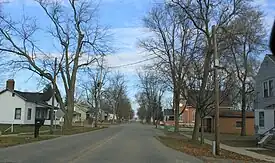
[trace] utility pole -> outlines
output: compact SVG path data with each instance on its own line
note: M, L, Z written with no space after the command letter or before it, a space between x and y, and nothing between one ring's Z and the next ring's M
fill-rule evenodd
M50 127L51 125L50 130L50 134L53 134L53 127L54 129L53 121L55 116L54 115L54 108L55 92L56 76L57 59L58 58L55 58L54 65L54 77L52 85L53 85L52 88L52 105L50 113L51 113L50 118Z
M220 155L220 139L219 122L219 90L220 92L219 85L219 79L218 72L219 62L219 58L217 52L217 47L216 32L216 28L214 24L212 27L212 33L213 45L214 55L213 60L214 58L214 73L215 91L215 126L215 142L216 140L215 146L216 152L215 150L216 155Z
M96 107L97 105L96 110L95 125L95 127L97 127L98 115L99 110L100 106L101 98L101 91L103 76L102 78L103 72L103 57L101 60L100 71L100 75L97 85L96 84L97 90L96 88L97 92L96 90L97 95L96 104L97 102ZM102 118L102 114L101 112L101 116Z

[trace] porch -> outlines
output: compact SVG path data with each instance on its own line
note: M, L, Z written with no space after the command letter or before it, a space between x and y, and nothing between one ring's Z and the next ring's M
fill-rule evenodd
M44 125L48 125L52 124L50 122L50 114L51 108L49 107L36 107L35 112L35 118L44 119L45 119L44 124ZM54 117L53 124L55 125L59 125L60 123L60 122L56 117L56 112L54 109Z

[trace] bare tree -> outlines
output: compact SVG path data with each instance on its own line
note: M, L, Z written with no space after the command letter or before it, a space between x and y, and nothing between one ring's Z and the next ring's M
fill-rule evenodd
M229 48L225 51L227 55L226 58L229 63L234 63L234 67L230 70L234 71L238 81L238 91L240 95L241 102L242 118L242 126L241 135L244 136L246 135L246 111L249 105L254 100L250 98L253 96L254 88L253 80L256 75L257 70L259 66L258 57L261 53L267 50L266 39L266 33L265 28L263 24L263 13L258 9L254 7L249 6L233 21L223 30L227 34L223 34L223 38L226 40L223 45Z
M109 72L108 68L104 68L104 66L102 61L99 66L95 68L87 68L85 72L86 76L87 74L88 79L81 79L85 81L82 84L83 90L85 91L86 95L86 100L90 107L90 111L89 111L92 117L89 118L92 120L91 123L93 122L93 118L95 118L94 120L95 127L97 127L98 121L99 111L101 108L102 99L101 97L103 93L102 94L102 89L106 84L107 80L107 76Z
M122 96L126 94L126 87L125 82L124 75L118 72L117 71L114 75L110 76L109 80L109 84L107 88L106 88L104 92L104 96L107 101L113 112L113 115L117 117L118 119L120 118L118 112L119 114L119 108L122 98ZM113 116L113 124L115 120Z
M61 108L65 114L65 127L69 128L71 127L74 104L74 98L77 75L78 70L95 62L98 55L103 55L109 51L108 41L106 40L107 34L107 30L99 26L96 17L96 13L97 5L85 0L69 0L65 2L68 5L64 5L59 1L37 0L36 1L47 16L51 23L47 30L36 23L35 18L24 16L22 20L18 21L8 16L1 16L0 35L1 39L0 46L0 52L8 53L13 55L13 59L9 64L17 65L18 68L24 68L29 70L54 83L54 78L52 73L54 60L53 58L58 57L58 71L64 85L60 86L55 83L56 92L56 96ZM45 32L53 39L54 46L58 50L54 55L43 51L43 47L40 46L37 40L42 39L36 37L38 32ZM65 88L67 103L66 109L61 94L60 88Z
M190 0L186 1L182 0L172 0L171 5L175 6L178 10L179 14L185 15L191 22L194 28L196 28L202 36L204 50L202 54L203 58L202 71L203 69L202 76L202 80L200 84L200 88L199 99L204 100L206 92L206 87L209 79L209 75L211 70L212 47L211 32L211 25L214 23L217 29L218 30L232 20L237 15L243 10L243 6L249 1L247 0L233 0L235 1L227 0L214 0L216 1L208 0L200 0L202 1ZM195 124L192 137L193 140L197 140L198 136L198 131L200 123L200 113L202 108L196 107L196 117Z
M190 21L188 20L186 15L179 15L177 10L169 5L163 4L165 5L159 4L155 7L154 7L144 19L145 26L154 33L155 37L140 41L140 46L151 54L156 56L158 60L154 67L158 71L162 72L162 75L166 77L166 81L170 84L173 92L173 107L175 111L175 132L178 132L179 126L179 118L178 114L179 112L180 94L185 75L185 71L188 67L190 62L195 56L195 50L198 50L197 46L199 42L198 38L199 36L196 29L192 29L190 26Z
M150 119L153 118L153 124L155 124L157 128L157 124L160 119L159 119L161 111L161 103L163 95L166 90L167 87L164 81L155 73L149 70L149 71L144 70L142 74L141 71L138 75L140 80L139 88L140 87L142 92L144 92L146 99L146 103L148 106L147 105L149 115Z

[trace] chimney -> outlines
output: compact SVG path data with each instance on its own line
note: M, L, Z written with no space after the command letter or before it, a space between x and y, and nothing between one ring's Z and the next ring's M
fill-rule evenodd
M10 79L6 81L6 89L9 89L10 91L14 91L15 82L14 79Z

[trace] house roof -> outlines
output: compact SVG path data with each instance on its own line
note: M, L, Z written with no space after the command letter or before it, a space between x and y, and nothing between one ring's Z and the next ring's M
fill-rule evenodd
M271 54L267 54L267 56L275 62L275 56Z
M170 116L168 115L174 115L174 110L172 109L164 109L164 113L163 111L164 115L168 116L166 115Z
M36 103L38 104L45 105L49 106L47 102L48 101L49 101L52 96L52 91L47 91L42 93L36 92L24 92L16 90L12 91L8 89L6 89L2 91L1 90L0 94L5 92L8 91L15 93L16 95L28 102Z
M233 118L240 118L242 117L242 113L241 110L232 110L226 109L224 110L220 110L220 117ZM254 117L254 112L252 111L246 111L246 118L254 118L255 116ZM215 117L215 110L213 110L210 114L210 116Z
M52 96L49 92L42 93L36 92L23 92L15 90L14 89L14 93L18 94L19 95L24 98L25 98L25 99L27 102L38 103L46 105L48 105L46 101L49 101Z

